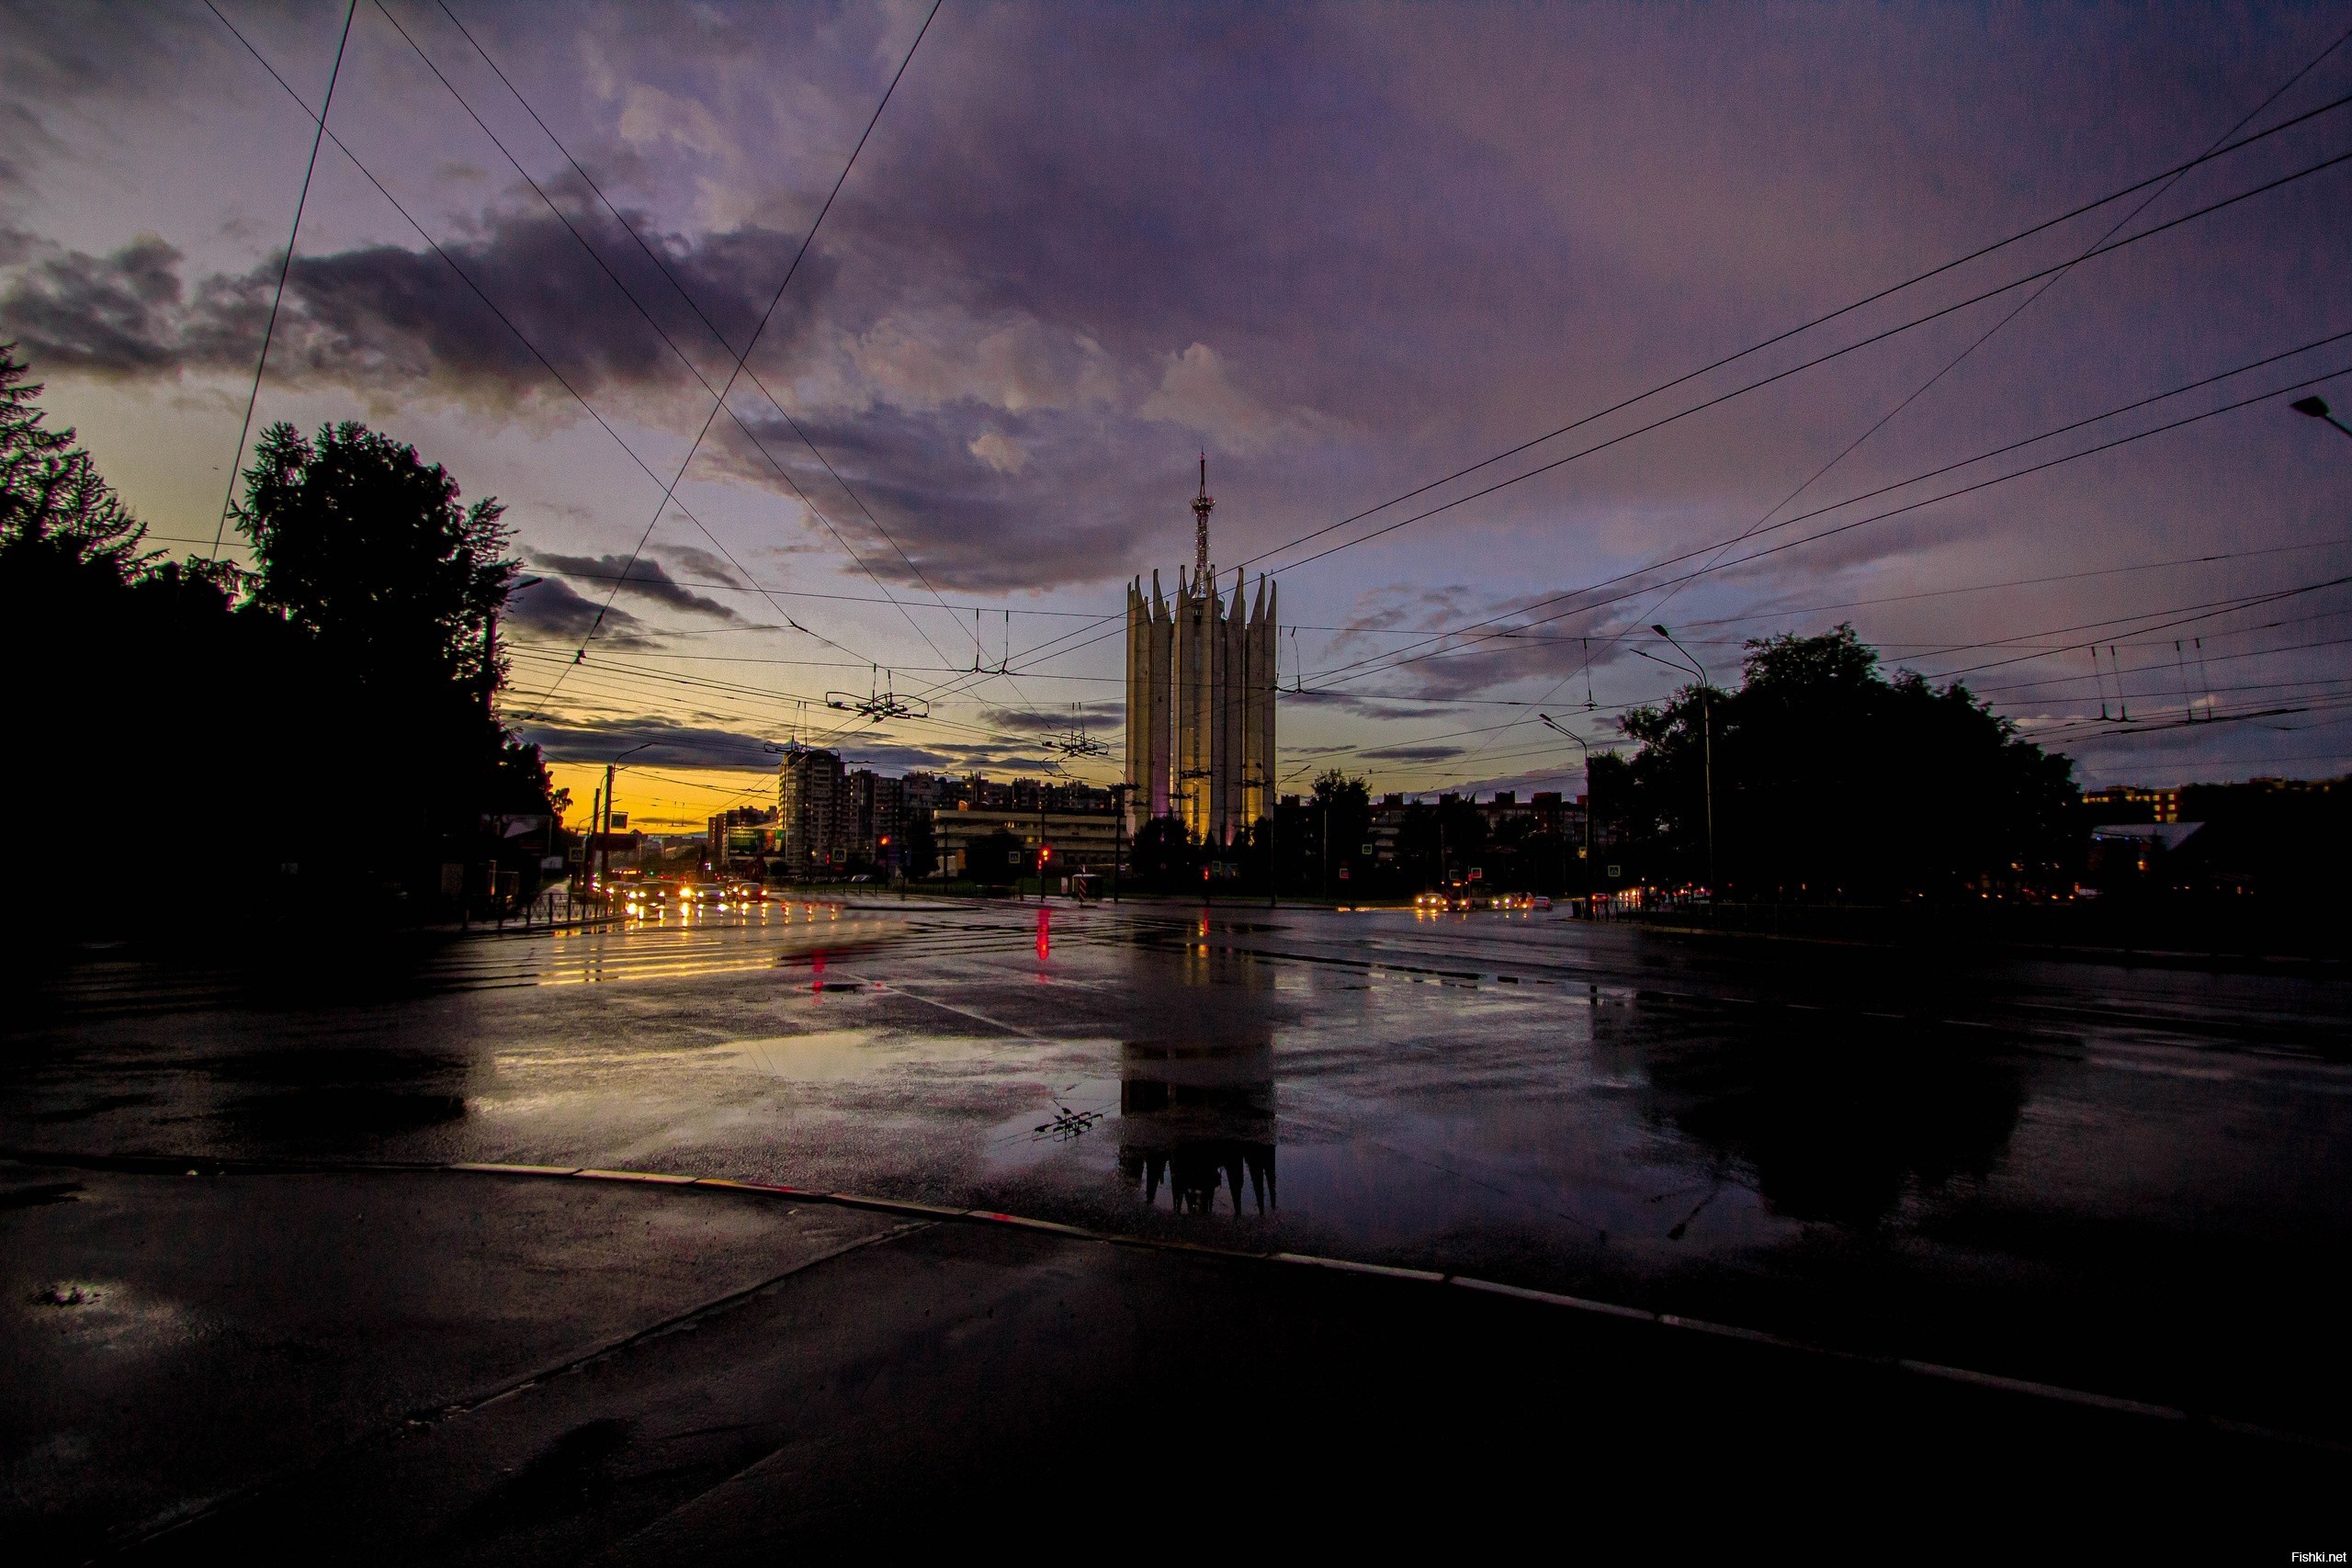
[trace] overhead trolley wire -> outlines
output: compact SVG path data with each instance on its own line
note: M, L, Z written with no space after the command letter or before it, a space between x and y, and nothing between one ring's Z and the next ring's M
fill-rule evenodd
M748 347L743 355L737 355L717 326L710 319L671 266L668 261L658 249L649 244L639 231L636 227L610 198L602 186L589 173L562 140L547 123L517 86L489 53L486 49L450 8L446 0L435 0L442 12L466 39L477 54L498 78L516 102L533 120L571 166L578 175L648 260L658 269L682 299L694 313L721 349L730 356L743 375L763 395L800 441L817 459L835 483L858 509L869 524L898 556L903 564L943 609L952 610L956 607L949 605L917 562L910 556L889 530L874 513L864 499L835 468L829 458L808 435L786 406L766 385L756 371L748 365ZM902 615L906 614L905 605L889 593L887 586L857 553L840 535L831 523L816 506L798 484L785 469L756 434L739 417L733 416L730 410L730 416L735 423L777 470L813 513L825 523L829 532L833 533L837 542L842 544L843 548L869 577L874 578L877 587L881 589L887 601L899 609ZM932 649L933 653L944 660L944 656L920 625L914 622L910 615L908 619L918 634ZM522 173L521 164L501 141L500 149L516 167ZM453 96L458 96L461 105L466 102L452 85L450 88ZM498 141L494 132L491 132L486 125L482 125L486 134L491 134L494 142ZM980 648L976 633L974 638L976 649ZM1018 685L1014 683L1015 695L1020 695ZM479 115L474 115L477 123L481 124ZM467 105L469 114L473 114L470 105ZM382 0L375 0L380 8ZM527 180L531 177L526 173L524 177ZM566 227L571 227L567 219ZM652 321L649 312L648 321ZM535 190L537 186L533 181ZM1008 674L1008 683L1012 683ZM1031 717L1038 716L1032 713ZM1026 703L1025 696L1021 699ZM587 243L582 239L583 246ZM546 195L542 192L543 200ZM921 41L919 34L917 41Z
M2051 218L2037 222L1965 254L1810 319L1693 369L1687 371L1577 419L1466 466L1439 479L1393 497L1352 515L1298 536L1241 563L1245 568L1338 529L1367 519L1383 511L1531 449L1671 389L1904 291L2155 185L2175 178L2203 164L2226 156L2352 104L2352 95L2345 95L2290 118L2263 130L2221 145ZM2120 244L2128 244L2235 201L2241 200L2329 165L2322 164L2233 197L2126 240ZM2095 251L2077 256L2072 261L2028 274L1992 292L2004 292L2052 271L2064 270L2100 252ZM1958 309L1982 300L1991 295L1980 295L1951 309ZM1849 347L1857 347L1877 339L1871 337ZM2340 37L2321 58L2343 42ZM1301 561L1282 570L1294 570ZM2120 248L2120 243L2104 249ZM1461 500L1476 499L1475 495Z
M708 433L801 264L927 31L944 0L935 0L901 61L770 300L678 469L664 489L662 500L654 512L623 569L624 576L640 556ZM621 584L616 583L598 613L597 621L580 645L582 654L617 594ZM544 703L563 682L560 672L539 702Z
M217 560L233 505L234 495L266 368L319 155L355 17L356 0L348 0L345 18L339 39L298 198L298 202L266 321L249 397L228 479L220 517L209 558Z
M1453 500L1332 546L1279 570L1291 572L1333 554L1361 545L1649 433L1888 338L1994 298L2029 283L2137 243L2228 207L2352 161L2352 152L2346 152L2116 242L2099 246L2068 261L2024 274L2009 282L1758 379Z
M2186 170L2155 186L2095 239L2075 263L2053 272L2031 291L1806 478L1739 535L1722 545L1707 564L1711 567L1737 544L1767 526L1773 516L1824 478L2056 287L2078 264L2124 230L2188 175ZM2213 140L2205 150L2210 153L2245 128L2331 55L2352 33L2348 28ZM1635 626L1650 623L1695 579L1688 578L1668 587L1644 610L1605 638L1602 653L1623 642ZM1588 645L1580 669L1565 674L1542 698L1547 702L1578 672L1589 671L1592 655Z
M854 491L833 469L828 458L804 433L784 404L743 361L749 355L735 355L724 337L657 248L649 244L573 153L445 1L435 0L440 9L577 174L648 259L660 271L721 347L741 365L746 377L793 429L796 434L903 561L937 600L939 595L918 567Z
M2142 190L2178 178L2188 171L2352 104L2352 95L2346 95L2250 135L2233 141L2226 139L2205 152L1992 243L1978 249L1861 298L1693 370L1689 371L1577 420L1366 510L1248 558L1241 564L1245 567L1272 557L1428 491L1620 411L1882 299ZM2222 199L2121 240L2103 243L2061 264L2030 272L1996 288L1846 346L1637 429L1426 511L1281 569L1288 571L1352 544L1361 543L1459 505L1639 434L1762 386L1874 342L2048 276L2055 276L2096 256L2108 254L2235 203L2317 173L2352 157L2348 152ZM1080 637L1090 627L1080 627L1023 652L1025 659ZM1074 651L1117 634L1115 629L1063 648L1052 657ZM2311 63L2314 65L2345 40L2340 36ZM2312 67L2309 65L2288 83L2290 87ZM1116 615L1103 616L1096 626L1119 618ZM2262 107L2276 100L2277 92Z
M1842 533L2150 438L2352 373L2352 364L2045 460L1747 553L1685 575L1684 580L1738 566ZM1772 531L1795 525L1865 500L1994 457L2180 394L2352 333L2338 333L2290 351L2044 432L1783 520ZM1517 626L1538 626L1608 605L1665 584L1652 582L1589 604L1577 605L1531 620L1521 619L1530 610L1584 595L1709 553L1718 547L1712 544L1687 550L1579 588L1551 595L1518 609L1426 637L1431 645L1510 621ZM1430 656L1395 649L1316 674L1325 680L1369 666L1397 668Z
M334 143L473 294L492 312L554 380L655 484L662 484L662 479L437 240L434 238L367 165L318 115L311 116L320 123L323 136ZM209 9L307 114L311 113L303 100L243 33L209 0L203 0ZM665 493L663 510L673 503L725 555L725 547L684 503ZM543 704L563 679L561 674L538 701ZM598 613L600 621L611 605L610 594ZM833 647L841 646L812 632L808 634ZM584 659L584 641L576 658Z
M761 393L866 520L943 610L951 608L917 562L913 560L854 488L834 468L830 459L806 433L786 404L766 385L758 373L749 366L750 346L738 355L682 280L679 279L667 259L638 232L636 227L617 207L444 0L436 0L443 14L463 37L602 203L639 250L676 292L732 363L733 374L739 374ZM385 11L387 18L560 220L698 380L702 381L707 390L714 390L698 368L472 107L461 92L389 12ZM897 608L916 634L944 663L947 660L942 650L921 624L911 615L904 603L889 592L889 588L769 447L763 439L731 408L727 409L729 419L850 558L873 581L886 601ZM1023 705L1032 707L1029 717L1044 723L1008 670L1000 671L1013 689L1016 697ZM726 392L715 392L723 407ZM374 0L378 9L384 11L383 0ZM748 572L743 573L747 581L752 581ZM741 572L741 563L733 563ZM979 647L976 635L975 649ZM731 392L732 374L729 385ZM909 59L914 49L910 46ZM922 35L918 34L918 45Z
M401 37L410 49L456 100L476 125L492 141L557 220L622 295L696 381L716 399L723 400L724 394L711 383L645 304L605 260L594 244L584 236L563 210L482 118L417 40L400 22L384 5L382 0L371 0L376 9ZM855 564L866 570L870 578L875 576L871 569L840 534L831 522L806 493L785 467L731 408L726 411L733 423L762 454L808 509L829 531ZM726 547L713 536L712 542L728 560L748 581L752 581L749 574L732 556ZM886 600L905 612L904 606L888 595L888 588L876 577L876 586L881 588ZM617 585L640 580L630 576L628 569L625 570L614 579ZM909 623L928 644L929 638L921 626L909 616ZM806 631L787 615L787 621L795 630ZM616 594L621 589L617 586L608 592L607 608L612 594ZM732 354L721 337L719 342L721 349ZM933 653L944 660L945 656L932 644ZM763 594L773 604L773 595ZM628 564L632 568L635 562L633 558ZM704 532L709 537L709 531L706 528ZM782 614L781 606L774 606ZM691 307L693 303L690 298L687 301ZM711 324L704 318L706 326ZM675 278L671 280L675 287Z

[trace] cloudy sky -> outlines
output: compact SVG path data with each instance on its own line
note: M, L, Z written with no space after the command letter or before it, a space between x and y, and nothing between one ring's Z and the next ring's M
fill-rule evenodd
M351 25L259 401L258 420L367 419L504 502L534 585L514 609L512 717L577 768L650 740L620 797L650 825L693 822L761 783L767 746L808 732L877 765L1038 770L1071 724L1116 740L1124 583L1189 562L1197 455L1208 455L1217 562L1279 578L1286 773L1345 764L1386 789L1578 787L1578 750L1534 719L1546 712L1602 744L1617 714L1677 684L1657 621L1723 679L1748 637L1853 622L1894 663L1962 679L2100 783L2343 773L2352 750L2352 441L2286 407L2310 391L2351 403L2352 171L2351 50L2344 8L1032 6L945 0L908 61L929 6L513 7L469 0L361 0ZM0 321L160 541L209 550L344 17L341 7L162 0L138 8L0 8ZM931 716L844 728L828 694L924 694Z

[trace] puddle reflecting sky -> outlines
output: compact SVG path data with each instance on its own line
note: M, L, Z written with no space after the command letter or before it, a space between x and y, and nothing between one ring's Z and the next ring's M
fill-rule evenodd
M1736 961L1565 920L1414 921L1411 917L937 909L913 906L472 947L435 959L432 987L360 1006L256 998L154 1008L85 980L101 1003L17 1034L0 1096L0 1132L15 1147L480 1159L679 1170L1023 1212L1093 1226L1447 1268L1690 1308L1790 1279L1857 1301L1849 1337L1883 1314L1981 1312L1986 1293L2198 1303L2282 1258L2352 1240L2352 1079L2341 1056L2346 1009L2325 984L2019 966L1998 974L1901 973L1887 958L1812 953Z

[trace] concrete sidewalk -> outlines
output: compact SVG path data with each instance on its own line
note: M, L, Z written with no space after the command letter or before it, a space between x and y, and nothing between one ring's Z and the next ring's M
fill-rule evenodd
M2194 1532L2269 1551L2342 1524L2340 1451L1904 1374L1885 1368L1422 1282L709 1189L414 1169L192 1176L0 1166L0 1246L9 1294L0 1349L10 1371L0 1421L7 1538L32 1561L124 1554L163 1560L718 1562L920 1545L1148 1555L1315 1544L1582 1545L1862 1540L1907 1554L1978 1534L2022 1546L2057 1529L2105 1541Z

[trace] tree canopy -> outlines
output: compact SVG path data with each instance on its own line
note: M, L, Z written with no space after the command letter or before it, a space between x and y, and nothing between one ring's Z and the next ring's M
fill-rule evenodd
M144 547L145 531L69 430L48 428L29 371L10 347L0 347L0 652L12 674L20 749L48 763L0 773L0 812L24 827L71 818L77 831L34 835L28 869L44 883L44 923L60 931L134 910L113 871L188 868L203 878L209 909L245 897L283 906L286 892L438 886L441 861L481 862L501 852L474 842L482 814L547 814L552 795L540 755L500 728L487 701L501 675L482 637L514 573L494 501L460 508L454 480L405 446L353 423L330 427L311 442L273 426L246 475L239 524L256 547L254 570L194 557L174 562Z
M519 563L507 557L503 507L493 497L460 507L458 484L439 464L426 465L413 448L353 422L323 426L311 440L283 422L267 427L256 447L236 517L256 557L249 600L307 633L325 654L368 683L493 686L500 672L487 666L490 624L503 604Z
M1816 898L1941 895L2036 877L2064 852L2075 792L2068 759L2042 752L1957 682L1939 688L1907 670L1889 679L1850 625L1815 637L1786 635L1748 642L1741 687L1734 693L1687 686L1663 705L1633 710L1621 724L1641 748L1632 758L1595 757L1591 787L1596 807L1654 880L1704 880L1709 751L1711 739L1716 880L1730 897Z

